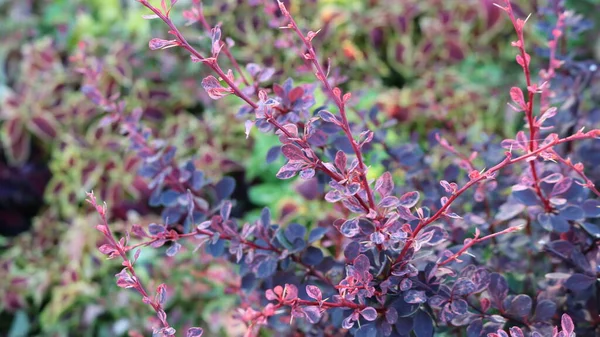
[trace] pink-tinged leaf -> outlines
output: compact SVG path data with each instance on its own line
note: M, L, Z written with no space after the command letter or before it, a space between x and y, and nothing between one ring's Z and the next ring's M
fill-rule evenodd
M565 314L563 314L561 318L561 324L562 330L565 335L566 336L570 337L574 331L574 325L572 320L569 315Z
M410 290L404 294L404 300L408 303L415 304L424 303L427 301L427 297L424 291L414 290Z
M523 332L520 328L516 327L512 327L508 330L510 331L510 336L513 337L525 337Z
M49 115L44 117L33 117L30 121L30 126L33 132L38 136L43 139L52 139L56 137L57 133L57 126L55 121Z
M378 207L384 208L397 207L400 203L399 199L397 197L393 196L387 196L382 199L378 205Z
M385 197L389 195L392 191L394 187L394 183L390 172L385 172L376 182L375 187L376 191L380 193L382 197Z
M526 53L525 62L523 58L520 54L516 56L516 61L520 66L524 68L529 66L530 61L530 57L529 54Z
M336 166L340 172L345 172L346 167L347 163L347 158L344 152L342 151L338 151L336 154L335 158L335 162L334 160Z
M98 248L101 253L105 255L109 255L110 258L114 253L116 253L117 252L115 248L112 244L106 244L102 245Z
M289 100L293 103L294 102L299 99L304 95L304 89L300 88L302 87L297 87L293 89L292 89L288 95Z
M325 195L325 199L327 202L334 203L339 201L343 199L344 197L344 195L339 191L335 190L331 190Z
M313 306L307 306L301 309L303 311L303 315L310 323L315 324L319 322L321 317L321 311L319 307Z
M354 323L356 320L353 315L351 315L344 319L342 323L342 327L345 329L351 329L354 325Z
M512 87L510 90L510 94L512 101L524 111L527 107L525 101L524 95L521 89L517 87Z
M300 173L300 178L304 180L308 180L314 177L315 173L315 170L312 168L307 168L309 169L302 170Z
M284 300L288 301L295 300L298 298L298 290L296 286L292 284L286 284L284 290L284 297L283 295Z
M222 47L221 41L221 31L219 26L216 26L212 31L212 46L211 50L212 54L213 57L217 57L220 52Z
M136 283L132 277L128 274L126 269L124 268L122 271L115 275L117 279L117 285L122 288L130 288L134 287Z
M155 297L155 301L161 305L165 303L166 299L166 286L165 284L161 284L157 287L157 291Z
M211 75L203 79L202 84L203 87L209 96L211 98L217 100L231 93L231 90L223 87L221 85L217 79Z
M361 316L366 320L369 321L374 321L377 317L377 311L372 307L366 307L360 311Z
M321 301L322 299L322 293L320 289L316 286L312 285L307 285L306 288L307 295L312 298L318 301Z
M411 208L415 206L419 200L419 196L420 198L419 192L415 191L414 191L406 193L399 198L400 204L400 206L403 206L407 208Z
M169 48L179 46L179 43L175 40L167 40L158 38L154 38L149 41L149 48L152 50L166 49Z
M307 160L307 159L302 150L298 147L294 145L290 144L286 144L281 147L281 151L285 157L289 159L290 160L298 160L303 161Z
M319 111L319 116L322 120L326 122L331 123L338 125L342 125L341 124L337 118L330 112L326 110L323 110Z
M566 177L559 182L554 185L551 194L553 196L559 195L566 192L571 186L573 182L572 178Z
M403 220L410 221L418 219L416 216L411 213L409 208L403 206L399 206L398 209L398 213L399 217L403 219Z
M186 334L186 337L201 337L203 334L203 329L198 327L191 327L193 328L189 328Z
M367 131L361 132L361 134L359 136L359 142L360 146L364 146L363 145L371 142L374 136L374 134L372 131L368 130Z
M355 218L345 221L340 228L340 231L344 236L349 237L353 237L359 233L360 232L359 225L358 227L359 219Z
M524 150L527 150L529 142L528 138L527 137L523 131L519 131L516 136L516 140L519 144L520 148Z
M458 185L455 183L454 182L450 183L448 181L444 180L440 181L440 184L444 189L447 193L451 193L452 194L456 193L457 189L458 189Z
M558 110L557 109L556 107L551 107L543 113L541 117L539 118L538 123L541 126L546 120L551 118L555 116L556 115Z
M289 179L295 176L299 169L295 167L287 164L280 169L276 175L276 178L286 180L284 179Z

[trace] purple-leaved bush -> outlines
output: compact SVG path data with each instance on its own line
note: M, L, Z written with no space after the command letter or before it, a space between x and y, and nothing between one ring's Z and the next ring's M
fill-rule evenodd
M198 51L184 37L170 17L175 1L162 0L160 7L138 0L153 13L146 18L160 20L168 26L170 39L154 38L148 43L151 50L179 47L191 54L191 61L206 66L215 73L202 79L202 85L212 100L234 95L243 101L239 116L246 119L246 136L254 129L278 134L281 147L269 152L268 162L281 155L288 160L276 175L282 180L298 176L325 189L323 199L338 206L337 221L312 228L294 222L283 228L275 224L267 208L255 222L241 225L231 216L234 181L229 177L213 183L190 161L181 163L174 159L176 150L143 126L139 108L128 113L118 96L105 97L93 88L93 69L86 90L107 113L104 122L119 124L141 162L140 174L147 178L151 205L163 207L164 224L134 225L124 238L117 239L109 227L106 211L91 192L88 199L103 219L97 227L107 240L99 249L110 258L122 258L124 269L116 275L119 287L135 289L157 314L161 325L153 330L156 336L176 335L165 310L166 286L161 284L153 295L144 287L134 268L141 247L169 245L165 253L172 257L185 247L179 240L190 239L197 248L216 257L226 254L241 276L238 318L248 326L246 336L258 336L260 329L271 329L276 335L433 336L435 331L466 332L466 336L574 336L576 332L590 336L600 331L598 278L600 193L593 183L600 177L589 176L583 163L575 161L582 149L597 148L600 130L579 128L551 133L553 118L562 111L555 83L562 65L569 59L560 60L556 49L571 18L568 13L558 12L548 43L549 64L535 79L525 41L525 20L517 17L509 0L496 5L508 15L516 32L516 62L523 70L526 86L510 88L511 108L524 117L526 127L511 139L498 140L488 135L470 145L465 135L429 135L430 153L425 153L415 143L387 144L386 125L378 120L377 111L356 111L356 118L350 118L352 97L329 78L330 68L324 66L311 41L319 31L303 32L281 1L279 20L285 20L284 32L303 46L302 58L311 64L317 83L295 86L291 79L279 84L267 85L275 70L250 63L244 71L234 59L218 25L211 29L197 0L184 16L191 24L198 22L212 35L210 51ZM545 275L539 279L528 279L516 290L514 274L538 264ZM381 152L387 156L381 161L387 171L375 179L369 179L367 158L375 160ZM328 99L327 106L315 109L314 90L322 90ZM223 52L235 70L223 70L218 59ZM202 336L202 328L190 328L185 336ZM131 245L130 233L142 241ZM326 243L340 246L325 250Z

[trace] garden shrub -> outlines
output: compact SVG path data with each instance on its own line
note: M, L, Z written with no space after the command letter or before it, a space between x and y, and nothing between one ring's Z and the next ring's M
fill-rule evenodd
M136 223L119 238L109 223L109 210L90 192L87 199L102 218L96 227L106 239L98 249L110 259L122 259L123 270L116 274L118 287L135 290L156 313L154 335L175 336L174 322L188 328L186 336L201 336L205 330L168 313L170 288L163 284L151 290L134 267L143 247L165 247L168 260L188 251L223 259L239 275L227 291L238 296L236 319L246 325L245 336L255 336L266 330L278 335L430 336L434 334L482 336L518 336L554 336L593 335L599 333L598 251L600 206L597 174L599 137L597 111L579 109L585 87L579 84L597 85L597 64L571 59L559 48L566 30L578 22L558 5L551 7L555 20L548 32L547 63L536 77L526 41L526 21L508 0L496 5L502 14L509 17L517 37L510 45L525 79L509 88L509 109L524 119L524 128L505 140L493 134L463 132L459 127L427 131L425 145L417 132L407 142L395 142L388 114L351 108L360 99L341 89L338 74L312 44L320 31L303 31L283 2L278 2L279 12L272 11L287 41L311 67L316 81L302 84L291 79L270 84L270 70L252 63L243 68L234 62L219 24L211 29L211 41L207 49L195 49L172 19L174 1L163 1L156 6L145 0L138 1L152 12L145 17L166 23L169 36L149 40L150 50L180 48L189 54L192 62L212 70L201 82L210 99L232 102L227 95L242 100L237 119L245 120L246 138L257 131L276 134L281 145L268 150L266 162L286 158L275 177L288 180L298 175L304 182L297 190L306 199L322 198L333 207L323 207L320 221L301 223L285 218L286 209L277 210L278 218L267 207L255 218L233 217L235 184L232 178L207 179L208 173L189 159L177 160L179 148L160 138L142 119L142 108L129 108L117 95L104 95L95 89L94 68L87 68L87 91L106 112L102 120L119 126L130 142L129 151L140 159L140 175L147 179L151 205L162 207L162 222L142 226ZM196 0L183 15L188 21L206 23L201 4ZM323 92L322 102L317 106L317 92ZM227 61L233 69L221 68Z
M148 9L135 2L95 1L0 2L0 12L12 19L0 23L3 40L0 50L0 124L5 161L0 164L0 234L15 225L13 235L27 228L27 219L35 216L31 230L14 239L0 238L0 329L12 337L28 334L109 336L141 333L163 325L159 315L144 322L147 306L129 289L115 289L112 277L120 261L101 261L101 252L92 250L110 242L88 225L95 220L82 200L91 189L108 205L106 221L117 236L132 232L151 237L126 244L129 258L143 245L165 246L159 250L144 249L136 261L136 271L150 294L162 282L167 282L165 309L169 323L183 330L192 324L205 327L205 335L271 334L370 335L392 333L396 335L483 335L514 326L552 336L552 324L569 333L571 315L580 335L593 334L598 328L597 250L598 226L594 193L578 186L599 182L599 142L591 139L555 145L556 163L537 158L538 184L554 211L542 212L528 164L506 166L493 181L481 181L452 201L452 210L430 225L432 239L406 254L407 274L386 278L404 246L416 238L417 220L402 219L398 238L379 230L383 221L404 209L377 209L381 220L347 208L354 198L331 203L328 175L317 168L313 178L279 180L276 173L297 150L281 144L280 135L253 131L245 140L244 121L257 111L240 107L235 94L213 101L198 83L212 70L190 61L184 52L146 52L151 28L162 28L163 23L142 18ZM371 188L380 177L391 175L395 186L387 198L418 190L420 199L410 214L432 218L452 189L470 183L470 174L503 161L503 144L517 156L529 123L518 110L504 109L509 87L522 85L521 67L514 62L515 50L507 41L515 31L492 1L391 1L335 1L285 2L300 28L321 29L311 41L332 86L355 94L345 107L350 131L356 137L369 128L374 138L360 147ZM316 131L306 142L322 162L335 164L340 149L351 163L357 156L344 130L322 118L327 110L340 117L336 101L315 77L312 61L299 56L308 50L293 34L275 28L289 24L275 1L241 1L209 2L181 14L182 0L171 15L177 27L200 52L212 50L212 24L219 22L228 49L221 50L219 64L233 68L236 85L257 104L263 89L276 105L276 122L294 125L303 136L310 119ZM597 62L594 58L593 0L566 1L586 17L566 12L556 58L561 60L543 94L535 94L534 116L539 117L546 103L558 109L536 133L539 143L553 131L562 139L599 126ZM356 248L369 262L375 296L367 299L361 289L355 304L374 307L379 318L372 322L360 315L351 330L342 329L343 318L355 316L351 309L319 307L268 301L287 285L298 288L300 301L313 301L306 286L317 286L326 302L337 303L341 288L332 287L355 273ZM548 43L564 4L553 1L512 3L517 18L533 13L525 32L533 69L550 57ZM503 303L493 302L492 287L458 299L450 291L461 278L473 276L472 265L511 289ZM358 218L359 232L349 239L338 230L348 220ZM426 303L401 304L408 292L429 297ZM521 318L512 313L513 303L536 308ZM205 223L228 207L232 206L228 221ZM460 258L444 263L446 248L453 254L468 246ZM401 313L395 323L385 322L383 309ZM336 168L331 172L360 178L361 171ZM383 247L371 247L373 233L384 233ZM272 317L260 316L269 303L280 308ZM557 180L570 187L562 195L554 192ZM248 230L270 223L264 236ZM31 141L31 148L15 146L13 139ZM240 240L235 223L249 224ZM510 228L524 224L524 231L504 235ZM38 113L52 128L39 129L40 119ZM188 188L196 207L189 213ZM454 312L466 300L468 313ZM264 131L268 123L259 119L257 126ZM363 187L356 193L368 203ZM251 245L274 245L274 251ZM23 125L13 121L36 117ZM19 99L23 92L36 99ZM302 88L302 98L291 100ZM120 127L128 137L117 135Z

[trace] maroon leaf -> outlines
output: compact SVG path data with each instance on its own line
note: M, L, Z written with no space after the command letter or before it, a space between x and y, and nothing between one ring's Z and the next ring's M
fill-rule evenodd
M306 157L300 148L294 145L290 144L286 144L281 147L282 154L287 158L291 160L306 160Z
M48 116L44 117L32 117L31 122L32 131L36 133L40 138L45 139L51 139L57 136L57 127L55 122L50 120Z
M304 89L303 89L300 87L296 87L289 92L288 97L290 101L292 103L301 98L304 94Z
M10 162L14 164L19 164L25 161L29 155L30 147L30 136L24 128L19 118L15 118L5 122L2 126L4 128L4 132L7 139L3 142Z

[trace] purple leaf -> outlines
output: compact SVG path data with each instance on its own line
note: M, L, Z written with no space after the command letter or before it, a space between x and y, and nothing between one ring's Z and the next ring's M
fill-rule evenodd
M340 231L344 236L349 237L353 237L359 233L360 232L358 224L359 220L358 218L354 218L354 219L347 220L341 225L340 230Z
M175 242L167 249L166 254L167 256L172 257L176 255L179 251L181 247L181 244Z
M370 267L370 262L367 256L363 254L360 254L354 261L353 265L356 270L362 273L367 273Z
M387 196L382 199L378 205L378 207L384 208L397 207L400 203L399 199L397 197L393 196Z
M321 318L321 310L316 306L307 306L301 309L303 311L306 318L310 323L315 324L319 322Z
M374 321L377 317L377 311L372 307L366 307L360 311L361 316L366 320L369 321Z
M403 219L403 220L410 221L418 219L417 217L412 214L408 208L403 206L399 206L398 209L398 211L399 217Z
M494 302L498 307L502 307L502 304L508 293L508 285L504 277L497 273L492 273L490 276L490 283L488 289L488 293L489 291L491 297Z
M322 299L322 295L321 291L317 286L311 285L307 285L306 288L307 295L312 298L318 301L321 301Z
M510 313L518 317L523 317L528 316L531 310L532 306L532 301L530 297L524 294L520 294L515 297L511 302L509 309Z
M457 296L465 296L470 294L476 291L476 286L471 280L464 278L459 278L461 279L457 280L453 288L453 294Z
M336 166L340 172L345 172L347 163L347 158L344 152L342 151L338 151L336 154L335 158L335 162L334 160Z
M586 289L596 282L596 279L587 275L576 273L569 277L565 283L565 286L569 289L575 292L578 292Z
M512 327L509 329L511 336L512 337L525 337L523 332L520 328L516 327Z
M400 197L399 201L401 206L408 208L410 208L414 207L417 203L419 199L419 192L415 191L413 191L405 194Z
M186 334L186 337L201 337L203 333L203 329L198 327L191 327L193 328L189 328Z
M559 182L555 184L552 190L551 195L554 196L559 195L566 192L571 186L573 182L572 178L566 177Z
M300 173L300 178L304 180L308 180L314 177L315 173L315 170L312 168L307 168L309 169L302 170Z
M290 144L286 144L281 147L281 151L285 157L291 160L298 160L303 161L307 159L306 157L300 148L294 145Z
M288 165L284 165L278 172L276 175L277 178L282 180L289 179L295 176L297 172L297 170L289 167Z
M394 187L394 182L393 184L392 176L390 172L385 172L381 177L377 179L375 186L376 191L380 193L382 197L385 197L389 195L392 191Z
M468 305L466 301L462 299L454 299L451 304L451 307L452 311L458 315L462 315L467 313L468 307Z
M404 294L404 299L407 303L416 304L424 303L427 301L427 297L424 291L416 290L410 290Z
M340 123L334 115L330 112L326 110L322 110L320 111L319 112L319 116L323 121L336 124L336 125L340 125Z

